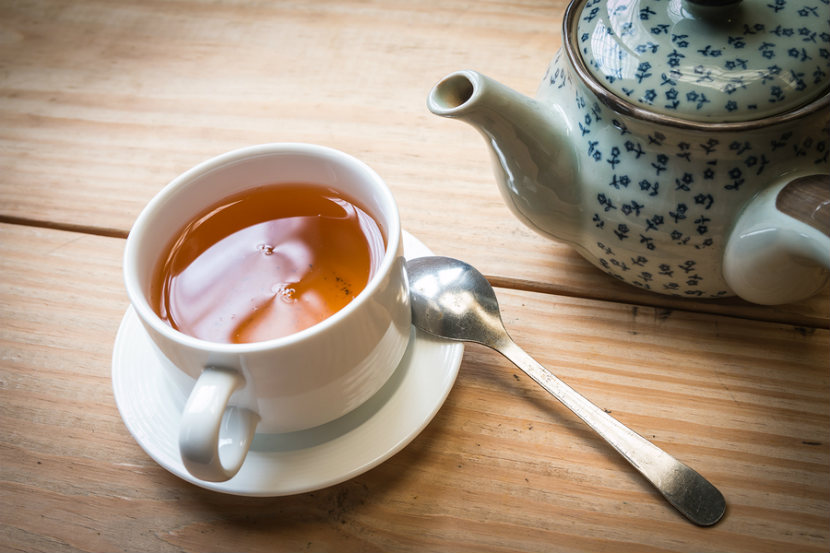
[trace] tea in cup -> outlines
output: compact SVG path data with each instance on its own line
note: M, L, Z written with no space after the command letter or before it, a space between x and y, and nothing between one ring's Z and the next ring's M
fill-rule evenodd
M357 297L379 266L385 247L383 234L377 222L352 200L332 188L308 184L286 183L259 187L233 195L205 209L185 225L179 234L164 252L155 269L150 292L152 306L158 315L174 328L192 336L213 342L242 343L270 340L298 332L326 319Z
M324 147L305 144L268 144L236 150L203 163L173 180L142 211L128 236L124 262L126 288L135 312L176 378L183 374L193 384L182 418L178 439L184 467L195 477L209 482L231 479L242 465L255 432L276 433L308 429L339 418L365 402L381 388L399 364L410 338L410 310L399 215L390 190L371 168L347 154Z

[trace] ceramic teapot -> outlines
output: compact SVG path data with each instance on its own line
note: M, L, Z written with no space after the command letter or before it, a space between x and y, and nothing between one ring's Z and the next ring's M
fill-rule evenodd
M431 90L426 104L434 114L463 120L477 128L489 143L502 196L515 215L540 234L569 243L596 266L627 283L656 292L686 297L715 298L737 295L755 303L776 304L807 298L825 285L830 267L830 160L830 11L827 0L574 0L567 9L563 24L563 47L554 57L533 100L473 70L449 74Z

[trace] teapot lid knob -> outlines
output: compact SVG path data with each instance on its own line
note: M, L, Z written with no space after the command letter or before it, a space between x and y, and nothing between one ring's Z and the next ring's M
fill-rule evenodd
M827 94L830 89L830 20L825 2L811 3L806 0L573 0L566 13L565 42L567 52L583 78L615 95L622 101L652 112L689 121L717 123L756 120L793 111Z
M681 0L680 4L687 13L697 18L710 19L711 23L725 19L730 19L733 15L732 13L742 0Z
M700 6L711 7L713 8L730 7L730 8L735 6L741 2L741 0L684 0L684 4L690 4Z

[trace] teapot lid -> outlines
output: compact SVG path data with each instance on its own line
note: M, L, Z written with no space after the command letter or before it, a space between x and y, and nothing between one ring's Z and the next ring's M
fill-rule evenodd
M783 113L808 103L826 92L830 83L830 12L827 0L586 0L581 9L571 5L566 23L570 49L578 51L583 63L599 84L619 97L643 109L687 120L707 122L749 121Z

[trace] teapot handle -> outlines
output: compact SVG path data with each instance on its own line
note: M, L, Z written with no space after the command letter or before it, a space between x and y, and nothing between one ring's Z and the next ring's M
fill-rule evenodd
M737 295L748 301L769 305L795 302L812 296L825 284L830 273L830 175L810 175L769 187L751 200L739 215L726 243L723 262L723 273L727 283Z
M770 187L753 198L740 213L728 239L724 254L724 276L728 284L738 296L755 303L771 305L795 302L815 294L827 281L830 274L830 175L823 174L802 177Z

